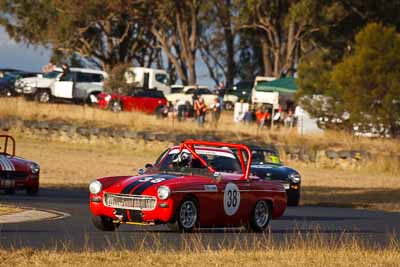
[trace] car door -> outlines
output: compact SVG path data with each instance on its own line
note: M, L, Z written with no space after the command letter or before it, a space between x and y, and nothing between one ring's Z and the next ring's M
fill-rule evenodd
M53 95L56 97L63 98L72 99L73 95L74 81L75 72L69 72L65 74L64 74L60 77L58 79L54 84Z
M250 211L249 194L251 194L251 183L245 180L227 179L222 179L218 184L217 204L220 216L218 220L220 225L240 225L248 220L248 218Z

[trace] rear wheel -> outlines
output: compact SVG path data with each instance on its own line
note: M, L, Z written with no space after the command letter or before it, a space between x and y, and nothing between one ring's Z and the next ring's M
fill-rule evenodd
M267 201L263 200L259 200L256 204L252 212L250 220L248 226L248 230L255 232L263 232L268 225L271 215L271 209L270 205Z
M227 110L233 110L234 106L232 102L228 101L226 102L224 102L224 109Z
M176 219L177 227L180 232L192 232L196 226L197 226L199 213L198 208L197 202L194 198L190 197L184 199L178 209L177 208Z
M112 100L109 105L110 110L114 112L121 112L123 109L122 103L120 101L116 100Z
M90 94L89 94L86 100L86 104L90 105L90 106L94 105L98 103L97 100L97 95L100 93L92 93Z
M92 216L91 218L94 225L97 229L104 231L113 231L116 229L116 225L111 218L102 216Z

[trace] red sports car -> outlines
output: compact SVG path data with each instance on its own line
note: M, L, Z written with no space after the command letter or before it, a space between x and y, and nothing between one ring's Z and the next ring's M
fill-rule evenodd
M0 190L4 190L8 194L13 194L17 190L26 190L27 194L32 195L37 195L39 188L39 181L40 167L37 163L15 156L15 139L8 135L0 135Z
M154 165L148 164L146 171L142 170L138 176L123 176L100 178L92 182L89 187L90 195L90 207L94 225L100 230L111 231L121 224L144 224L148 225L167 224L183 232L189 232L198 227L246 226L250 231L261 232L266 228L270 220L280 217L286 209L286 194L282 184L274 181L263 181L256 177L250 176L250 170L252 154L248 147L244 145L201 141L185 141L179 146L169 148L161 155ZM238 151L238 157L233 153L231 147ZM244 155L249 159L245 166Z
M118 94L114 93L110 94L105 93L101 93L97 96L98 102L98 106L103 109L109 109L115 112L126 111L140 111L152 114L166 105L167 101L162 91L157 90L145 89L133 89L126 95Z

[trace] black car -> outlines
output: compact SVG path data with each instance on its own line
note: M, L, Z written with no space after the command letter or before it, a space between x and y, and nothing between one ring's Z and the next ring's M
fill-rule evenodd
M18 94L15 90L15 81L21 78L33 77L37 75L39 73L35 72L28 72L20 70L12 69L0 69L0 96L14 96Z
M270 180L274 180L281 181L286 191L288 204L290 206L298 206L300 200L301 182L301 177L299 173L295 170L286 166L284 166L280 159L279 154L275 149L271 148L252 147L250 146L252 153L252 158L251 173L263 179Z

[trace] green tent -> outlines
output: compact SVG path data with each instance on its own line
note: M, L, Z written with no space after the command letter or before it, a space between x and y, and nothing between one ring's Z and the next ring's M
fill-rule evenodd
M297 86L295 82L295 78L291 77L286 77L284 78L279 79L272 81L264 81L257 83L256 87L256 91L275 92L288 93L293 94L297 91Z

